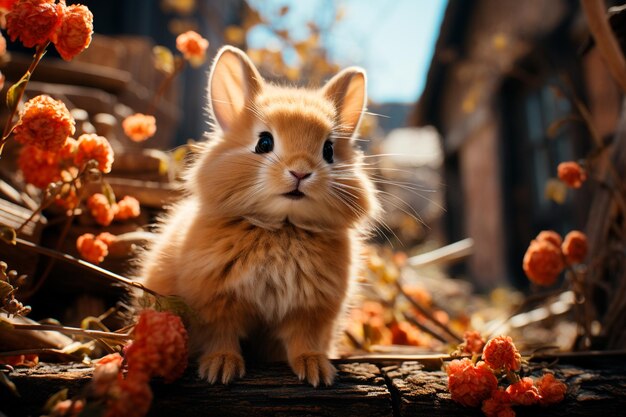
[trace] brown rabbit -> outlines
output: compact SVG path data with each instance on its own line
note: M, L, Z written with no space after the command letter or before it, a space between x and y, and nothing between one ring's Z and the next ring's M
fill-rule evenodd
M298 377L314 385L332 383L335 370L328 358L332 338L353 277L358 267L361 240L380 208L374 187L361 168L362 153L354 148L354 136L360 122L366 101L366 76L361 68L348 68L334 77L320 90L278 87L265 82L247 56L235 47L224 47L219 51L211 70L209 85L210 110L215 126L212 136L188 171L186 182L187 197L170 210L154 246L145 254L141 271L142 280L146 286L163 294L180 296L197 312L201 323L190 331L192 345L200 352L199 375L211 382L228 383L245 372L240 341L248 340L258 355L267 359L286 358Z

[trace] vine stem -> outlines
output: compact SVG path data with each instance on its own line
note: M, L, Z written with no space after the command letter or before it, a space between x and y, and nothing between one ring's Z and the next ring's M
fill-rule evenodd
M162 297L162 295L144 286L140 283L129 279L113 272L100 267L67 254L38 245L20 238L16 238L16 244L24 249L63 261L94 272L103 277L146 292L156 297Z
M3 132L2 137L0 140L0 155L1 155L5 145L14 127L13 120L17 112L18 105L16 104L14 108L10 109L11 112L8 117ZM45 53L50 41L47 42L38 46L32 62L31 63L27 71L30 77L41 60ZM25 85L18 93L16 103L19 103L21 100L25 91Z
M122 334L118 333L94 330L89 330L78 328L61 326L51 325L43 325L39 324L35 325L31 324L11 324L11 328L14 330L33 331L54 331L65 334L85 336L95 339L105 339L122 341L126 341L131 338L131 333L126 333Z
M181 72L185 65L185 61L182 59L176 59L175 64L174 70L166 76L160 84L151 101L147 109L146 114L153 114L156 109L158 103L163 95L167 90L176 76Z

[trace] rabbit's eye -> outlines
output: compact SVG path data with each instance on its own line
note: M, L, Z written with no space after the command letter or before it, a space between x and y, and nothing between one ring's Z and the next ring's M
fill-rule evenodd
M323 157L325 161L329 163L333 163L334 150L333 149L333 143L329 140L328 140L324 143L323 150Z
M255 153L259 154L271 152L273 150L274 144L273 136L270 132L264 131L259 134L259 139L256 145L255 149Z

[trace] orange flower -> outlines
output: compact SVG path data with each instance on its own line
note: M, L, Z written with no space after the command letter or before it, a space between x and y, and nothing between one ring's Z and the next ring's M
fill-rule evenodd
M153 396L148 381L147 374L129 372L127 378L114 385L108 394L108 400L106 403L107 409L103 417L144 417L149 411Z
M6 44L6 39L0 33L0 56L2 56L6 54L6 49L7 45Z
M103 226L107 226L110 225L114 218L115 214L115 206L110 205L108 198L104 195L100 193L96 193L87 199L87 206L89 209L91 214L97 223Z
M73 187L66 192L63 192L55 197L55 203L59 206L63 208L67 211L72 211L78 207L79 202L78 197Z
M521 357L511 338L507 336L498 336L488 341L484 348L482 358L492 369L497 370L516 371L520 369L521 365Z
M48 42L58 26L60 25L63 14L63 6L60 4L55 4L55 0L18 0L6 17L7 32L10 37L11 41L15 41L19 37L24 46L30 48Z
M124 198L117 202L117 210L115 216L115 220L125 220L138 217L140 214L140 206L139 201L135 198L131 196L125 196Z
M13 7L17 0L0 0L0 13L8 13Z
M129 138L136 142L141 142L153 136L156 131L156 120L154 116L137 113L123 119L122 126L125 133Z
M464 333L463 352L473 354L478 354L482 353L485 343L484 339L481 336L479 332L475 331L467 331Z
M89 9L83 5L71 5L64 9L62 21L60 25L52 36L52 39L58 52L64 60L69 61L89 46L92 38L93 28L93 16Z
M30 100L25 103L20 115L20 119L14 130L15 139L19 142L24 144L33 145L48 151L59 151L64 145L68 137L74 134L75 130L75 122L67 108L63 102L56 100L46 95L39 95Z
M73 417L78 417L81 413L84 408L85 404L84 400L80 400L65 399L67 400L60 401L55 404L50 415L54 416Z
M530 405L538 403L540 399L538 388L535 387L531 378L526 377L506 388L506 392L508 395L512 404L517 405Z
M14 367L21 366L30 367L34 367L38 364L39 360L38 355L34 354L29 354L27 355L1 356L0 357L0 364L6 364Z
M548 286L553 285L561 272L565 267L562 253L560 247L556 246L550 242L534 240L530 243L523 260L523 269L528 278L537 285Z
M111 389L114 384L118 384L123 380L121 371L123 359L119 353L115 353L104 356L96 364L90 386L92 393L97 397L103 397Z
M482 361L475 365L467 358L462 358L464 359L451 361L446 368L448 376L448 387L453 400L467 407L475 407L481 404L482 401L488 399L491 395L493 391L497 389L497 380L491 369Z
M79 236L76 243L78 251L83 258L92 263L97 264L103 261L108 254L108 249L106 244L99 240L97 240L93 234L87 233Z
M515 417L515 413L511 407L511 402L508 394L502 389L498 389L493 392L491 397L483 402L481 409L487 417Z
M18 160L18 165L23 174L25 181L39 188L44 189L51 183L61 179L61 171L58 164L58 159L56 154L42 150L34 146L27 145L21 148Z
M561 246L562 242L562 237L557 232L550 230L544 230L539 233L535 239L538 241L546 241L558 247Z
M59 157L63 160L69 160L73 161L78 145L78 143L74 138L68 137L64 145L59 152Z
M97 161L99 170L104 173L109 173L113 164L114 156L113 150L106 138L93 134L83 134L78 139L78 144L74 161L77 166L81 167L87 162L92 159Z
M134 372L143 373L149 376L162 376L166 382L171 382L179 378L183 373L187 365L188 354L187 345L187 332L179 316L168 312L159 312L147 309L141 312L138 322L134 330L134 340L126 349L126 356L130 373Z
M561 248L568 262L572 264L582 263L586 257L588 249L587 238L585 234L579 231L571 231L566 236Z
M108 248L117 238L116 236L108 232L102 232L96 236L96 239L101 241L107 245Z
M586 181L587 177L585 170L577 163L572 161L567 162L563 162L558 165L557 170L558 175L559 179L567 185L572 188L581 188L582 183Z
M556 380L553 374L547 373L538 380L536 384L541 397L540 402L543 405L549 405L561 402L564 398L567 388L565 384Z
M424 345L424 341L421 332L415 327L408 322L404 321L400 321L392 324L390 328L392 336L392 343L398 345L406 345L417 346Z
M199 67L205 60L206 49L207 49L210 43L195 31L188 31L179 35L176 40L176 47L190 63L193 67Z

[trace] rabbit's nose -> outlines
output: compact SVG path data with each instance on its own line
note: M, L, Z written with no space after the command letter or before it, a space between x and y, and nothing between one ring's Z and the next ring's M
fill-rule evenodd
M303 180L311 176L313 174L310 172L306 173L302 172L298 172L290 170L289 173L294 177L299 180Z

